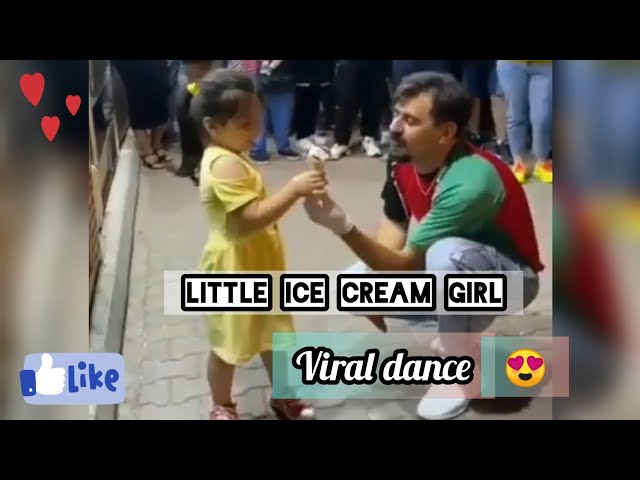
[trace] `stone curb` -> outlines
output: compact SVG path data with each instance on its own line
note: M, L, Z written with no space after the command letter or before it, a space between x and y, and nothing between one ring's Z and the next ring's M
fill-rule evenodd
M103 258L97 282L91 314L92 322L90 337L90 348L92 352L122 353L128 299L129 279L132 254L141 164L135 149L133 135L130 130L122 146L106 207L104 223L102 229L102 242ZM100 405L90 407L90 418L98 420L117 420L117 405Z

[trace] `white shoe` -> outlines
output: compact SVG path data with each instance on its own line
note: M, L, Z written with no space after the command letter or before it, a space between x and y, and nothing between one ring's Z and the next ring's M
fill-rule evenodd
M349 150L349 146L345 145L334 144L331 148L330 151L330 156L332 160L337 160L348 154Z
M370 137L364 137L362 140L362 147L366 155L370 157L378 157L382 156L382 152L380 148L374 138Z
M327 142L327 141L326 137L322 135L316 134L315 136L314 134L313 141L314 143L319 146L325 146Z
M470 400L463 397L463 391L459 386L453 385L431 385L426 394L420 401L417 408L417 415L421 418L427 420L446 420L455 418L465 413L469 406ZM442 398L446 394L444 388L449 389L456 389L454 398Z
M312 140L313 137L307 137L302 139L298 140L297 145L300 151L305 151L305 152L310 150L317 145Z
M385 146L390 145L391 141L391 139L390 132L386 130L382 132L380 144L383 146Z

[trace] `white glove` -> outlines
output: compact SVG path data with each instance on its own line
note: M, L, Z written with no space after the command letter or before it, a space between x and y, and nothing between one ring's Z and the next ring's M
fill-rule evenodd
M350 232L355 226L350 220L344 210L331 199L328 194L317 196L314 195L306 197L303 203L304 208L311 221L328 229L338 236L343 236Z

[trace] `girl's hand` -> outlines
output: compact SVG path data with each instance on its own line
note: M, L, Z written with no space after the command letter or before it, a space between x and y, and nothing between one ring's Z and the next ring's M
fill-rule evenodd
M315 170L311 170L302 173L294 177L290 182L292 187L298 196L303 197L309 196L309 195L322 193L325 189L327 182L324 173Z

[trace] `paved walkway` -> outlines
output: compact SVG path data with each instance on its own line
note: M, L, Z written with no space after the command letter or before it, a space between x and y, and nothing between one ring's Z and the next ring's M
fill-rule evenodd
M163 271L195 269L206 238L206 223L196 188L187 180L177 178L167 172L143 169L138 207L124 352L127 369L127 401L119 407L119 419L206 419L209 408L209 398L205 372L207 349L205 322L199 317L163 316ZM385 172L384 161L356 156L329 165L327 170L335 197L356 220L361 227L373 230L381 208L380 191ZM356 260L347 248L330 235L309 222L298 205L282 222L283 235L287 245L288 265L293 270L341 270ZM319 419L415 419L416 400L398 401L316 401ZM237 371L234 392L242 418L269 419L273 417L267 406L269 392L266 374L257 360ZM548 334L551 330L551 279L545 275L539 297L523 316L499 318L495 330L503 334L516 335L522 332ZM549 399L535 399L531 401L478 401L463 418L483 419L498 418L551 418L551 403ZM551 264L551 214L552 190L549 186L533 183L527 187L546 264ZM268 188L272 191L284 184L290 177L306 168L303 162L276 161L262 168ZM344 316L343 328L347 331L374 331L366 320ZM327 317L306 317L298 319L297 328L301 331L318 330ZM407 329L403 322L389 324L392 330Z

